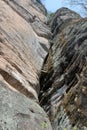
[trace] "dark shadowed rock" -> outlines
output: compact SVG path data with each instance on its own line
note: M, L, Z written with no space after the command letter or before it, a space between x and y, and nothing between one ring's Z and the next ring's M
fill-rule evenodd
M54 130L62 130L63 128L67 128L68 130L72 130L72 126L76 126L81 130L84 126L87 127L87 76L87 19L80 18L80 16L74 12L71 11L65 8L58 10L55 15L51 26L53 31L51 32L56 32L56 34L54 33L53 45L50 51L44 66L41 78L42 94L40 95L41 97L41 101L40 101L42 105L47 112L53 125ZM42 92L45 91L45 93Z
M75 12L68 9L68 8L62 7L64 8L61 8L57 11L56 12L50 24L51 26L51 30L55 37L56 33L57 35L59 31L60 32L61 31L60 27L63 23L67 22L66 23L74 19L80 19L81 18L80 15Z
M78 130L83 130L87 129L87 18L83 19L76 13L66 8L62 8L57 11L52 19L50 25L50 29L47 25L47 19L46 14L47 12L40 0L1 0L0 3L0 130L52 130L51 123L54 130L63 130L64 128L68 130L73 130L73 127L77 126ZM44 110L40 107L43 106Z

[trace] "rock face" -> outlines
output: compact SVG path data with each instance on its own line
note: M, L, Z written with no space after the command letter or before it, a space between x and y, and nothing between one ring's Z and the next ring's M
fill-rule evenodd
M71 130L75 127L74 129L83 130L87 129L87 18L83 19L76 13L66 8L62 8L57 11L52 19L50 24L50 28L46 25L48 24L46 16L47 12L40 0L0 0L0 130L53 130L60 130L64 129Z
M23 95L19 93L13 91L8 88L7 89L7 85L3 83L3 79L1 82L0 80L0 107L1 105L0 110L0 130L23 130L21 129L26 130L40 130L45 128L47 130L51 129L51 127L48 119L46 114L37 103L34 103L36 102L32 100L28 98L27 98Z
M77 126L79 130L84 129L85 126L87 130L87 19L84 19L74 12L73 12L66 8L60 8L55 14L53 19L52 20L51 25L51 29L53 33L53 44L49 52L49 54L47 58L43 67L43 72L41 78L42 93L40 95L41 100L40 101L45 110L48 114L52 123L53 129L56 130L61 130L65 128L69 130L73 129L72 126L76 127Z
M61 32L60 27L60 26L64 24L66 21L66 23L74 19L78 19L81 18L80 15L75 12L70 10L66 8L62 8L57 11L56 12L54 18L52 19L50 25L51 23L51 30L55 37L56 33L57 35L60 30Z
M48 53L48 51L50 47L50 45L48 41L49 37L49 35L51 36L50 30L46 25L46 10L42 4L38 1L34 0L0 0L0 107L0 130L20 130L24 129L29 130L40 130L45 128L47 130L51 130L51 126L49 120L47 116L41 107L39 106L38 101L38 94L40 89L39 82L39 76L41 72L41 69L43 65L44 59Z

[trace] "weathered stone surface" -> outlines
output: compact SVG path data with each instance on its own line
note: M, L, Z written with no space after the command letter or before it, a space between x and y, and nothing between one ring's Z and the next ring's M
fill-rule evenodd
M20 83L20 85L19 89L23 86L25 86L26 90L25 91L29 90L30 92L32 91L35 98L37 98L37 95L35 91L39 92L39 87L38 76L42 67L44 59L46 56L48 52L49 47L50 47L47 39L43 37L42 38L37 35L33 30L29 23L23 18L25 17L20 17L19 13L13 10L15 9L12 8L14 7L16 8L15 10L19 9L18 11L21 11L24 9L20 10L21 9L17 8L16 7L14 3L15 1L0 1L0 15L1 13L0 20L0 51L1 56L0 60L1 62L0 66L3 77L5 75L2 73L5 73L11 76L12 78L13 79ZM25 1L25 2L21 0L22 1L16 1L20 4L21 4L27 5L28 1ZM15 85L15 82L13 83L10 81L9 80L9 84L14 84L12 85L17 88ZM14 4L14 6L13 7L10 4ZM31 86L35 88L33 88L29 87ZM43 17L45 17L44 14ZM5 79L8 80L10 79ZM20 5L21 6L23 5ZM22 15L22 12L21 13ZM23 14L24 16L24 13ZM39 16L39 13L38 14ZM46 47L43 47L44 46Z
M44 129L47 130L51 130L51 128L50 123L46 114L37 103L36 103L32 100L21 94L13 91L9 89L7 84L3 83L4 78L2 81L0 79L0 130L40 130Z
M39 130L43 129L50 130L52 129L49 121L48 118L42 108L39 106L38 102L38 96L40 88L39 83L39 78L43 64L45 58L48 53L48 51L50 47L48 40L50 32L50 30L46 25L46 16L43 14L46 14L46 10L42 4L36 0L0 0L0 130L20 130L24 129L29 130ZM36 25L33 26L33 21L34 23L36 19L38 19L40 23L40 28ZM43 34L41 35L37 33L39 31ZM41 32L42 29L43 32Z
M37 34L40 36L48 38L51 34L50 29L43 23L47 23L47 19L45 15L43 14L46 14L46 10L42 4L40 4L42 3L36 0L25 0L25 2L22 0L17 1L19 0L8 1L10 0L3 0L15 11L24 19L29 23L31 23L31 25L36 33Z
M61 8L57 11L56 12L52 20L51 21L50 26L51 24L51 30L55 37L56 33L57 35L60 30L61 32L61 30L60 26L64 24L62 23L65 23L66 21L66 23L74 19L80 19L81 18L80 15L75 12L68 9L68 8L62 7L64 8Z
M87 127L87 19L80 18L80 16L73 12L67 9L63 8L63 10L61 9L57 11L54 17L54 21L52 21L52 29L54 34L53 45L48 56L47 60L45 62L45 66L44 64L41 80L42 92L41 97L41 101L40 101L42 105L47 112L49 116L53 126L54 130L62 130L63 128L67 128L68 130L72 130L72 126L76 126L81 130L84 126ZM54 22L57 21L56 23Z
M20 130L24 129L29 130L52 130L50 122L51 121L54 130L61 130L65 128L68 130L73 130L73 126L77 126L79 130L83 130L87 129L87 18L83 19L76 13L66 8L62 8L56 12L50 24L51 30L47 25L47 19L46 15L47 11L46 10L39 0L1 0L0 3L0 107L0 130ZM52 40L51 42L52 46L49 51L50 45L48 40ZM43 106L44 110L40 107L40 104ZM47 114L43 111L46 110ZM38 83L40 79L40 84ZM50 119L49 122L48 115ZM38 99L39 94L39 101Z

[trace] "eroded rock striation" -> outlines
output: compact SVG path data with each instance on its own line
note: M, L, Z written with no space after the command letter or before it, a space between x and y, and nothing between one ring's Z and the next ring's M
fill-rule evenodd
M51 38L51 33L49 28L46 25L46 10L42 4L36 0L0 0L0 130L20 130L24 129L29 130L40 130L44 128L44 126L46 130L51 130L51 126L48 118L46 114L43 110L39 105L38 99L39 89L40 91L39 78L40 73L43 65L44 59L48 53L50 46L49 41L48 43L49 36L49 34Z
M57 11L52 18L48 26L47 16L47 12L45 8L42 4L40 0L0 0L0 130L53 130L61 130L65 128L68 130L73 130L74 126L74 129L83 130L87 129L87 18L82 18L76 13L66 8L62 8Z
M41 100L40 101L45 110L48 114L52 123L53 129L56 130L61 130L65 128L69 130L70 130L77 126L79 130L87 128L87 20L85 17L84 19L74 12L66 8L60 8L55 14L51 22L51 28L53 35L53 44L49 52L49 54L47 58L43 67L43 72L41 78L41 82L42 90L40 96L41 96Z

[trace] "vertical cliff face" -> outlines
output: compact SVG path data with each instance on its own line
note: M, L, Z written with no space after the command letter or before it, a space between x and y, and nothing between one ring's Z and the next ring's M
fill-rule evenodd
M51 35L50 30L46 25L46 16L43 14L46 12L44 8L41 4L36 1L31 1L25 0L27 1L18 0L20 1L12 0L14 1L5 0L1 0L0 5L0 54L1 58L0 71L2 76L9 84L10 85L17 89L22 91L21 89L24 85L25 87L25 92L26 97L27 95L28 90L34 98L38 99L37 94L39 91L39 76L44 60L44 59L46 56L50 47L48 40L49 35ZM16 80L18 85L16 86L15 81L16 83ZM15 80L12 82L13 78ZM6 73L7 77L5 75ZM17 86L18 86L20 87L18 88Z
M77 126L79 130L85 130L87 127L87 18L83 19L76 13L66 8L62 8L57 11L49 24L51 25L48 27L47 23L47 18L46 16L47 12L40 0L0 0L0 107L0 130L48 130L61 130L65 128L68 130L73 130L73 127Z
M46 61L45 62L43 69L44 70L41 77L41 82L42 92L40 95L41 99L40 102L43 107L48 114L52 123L53 129L56 130L61 130L65 128L69 130L74 129L76 129L72 127L78 127L79 130L87 128L87 19L84 19L74 12L66 8L60 8L55 14L51 22L51 30L53 34L53 43Z
M47 130L51 130L51 126L48 118L46 114L40 106L39 107L38 100L38 95L40 88L39 82L39 78L43 64L45 58L48 53L50 46L49 41L48 43L49 36L51 37L50 29L47 27L46 22L46 10L43 5L39 2L35 0L0 0L0 107L0 130L18 130L22 129L31 130L40 130L45 128Z

